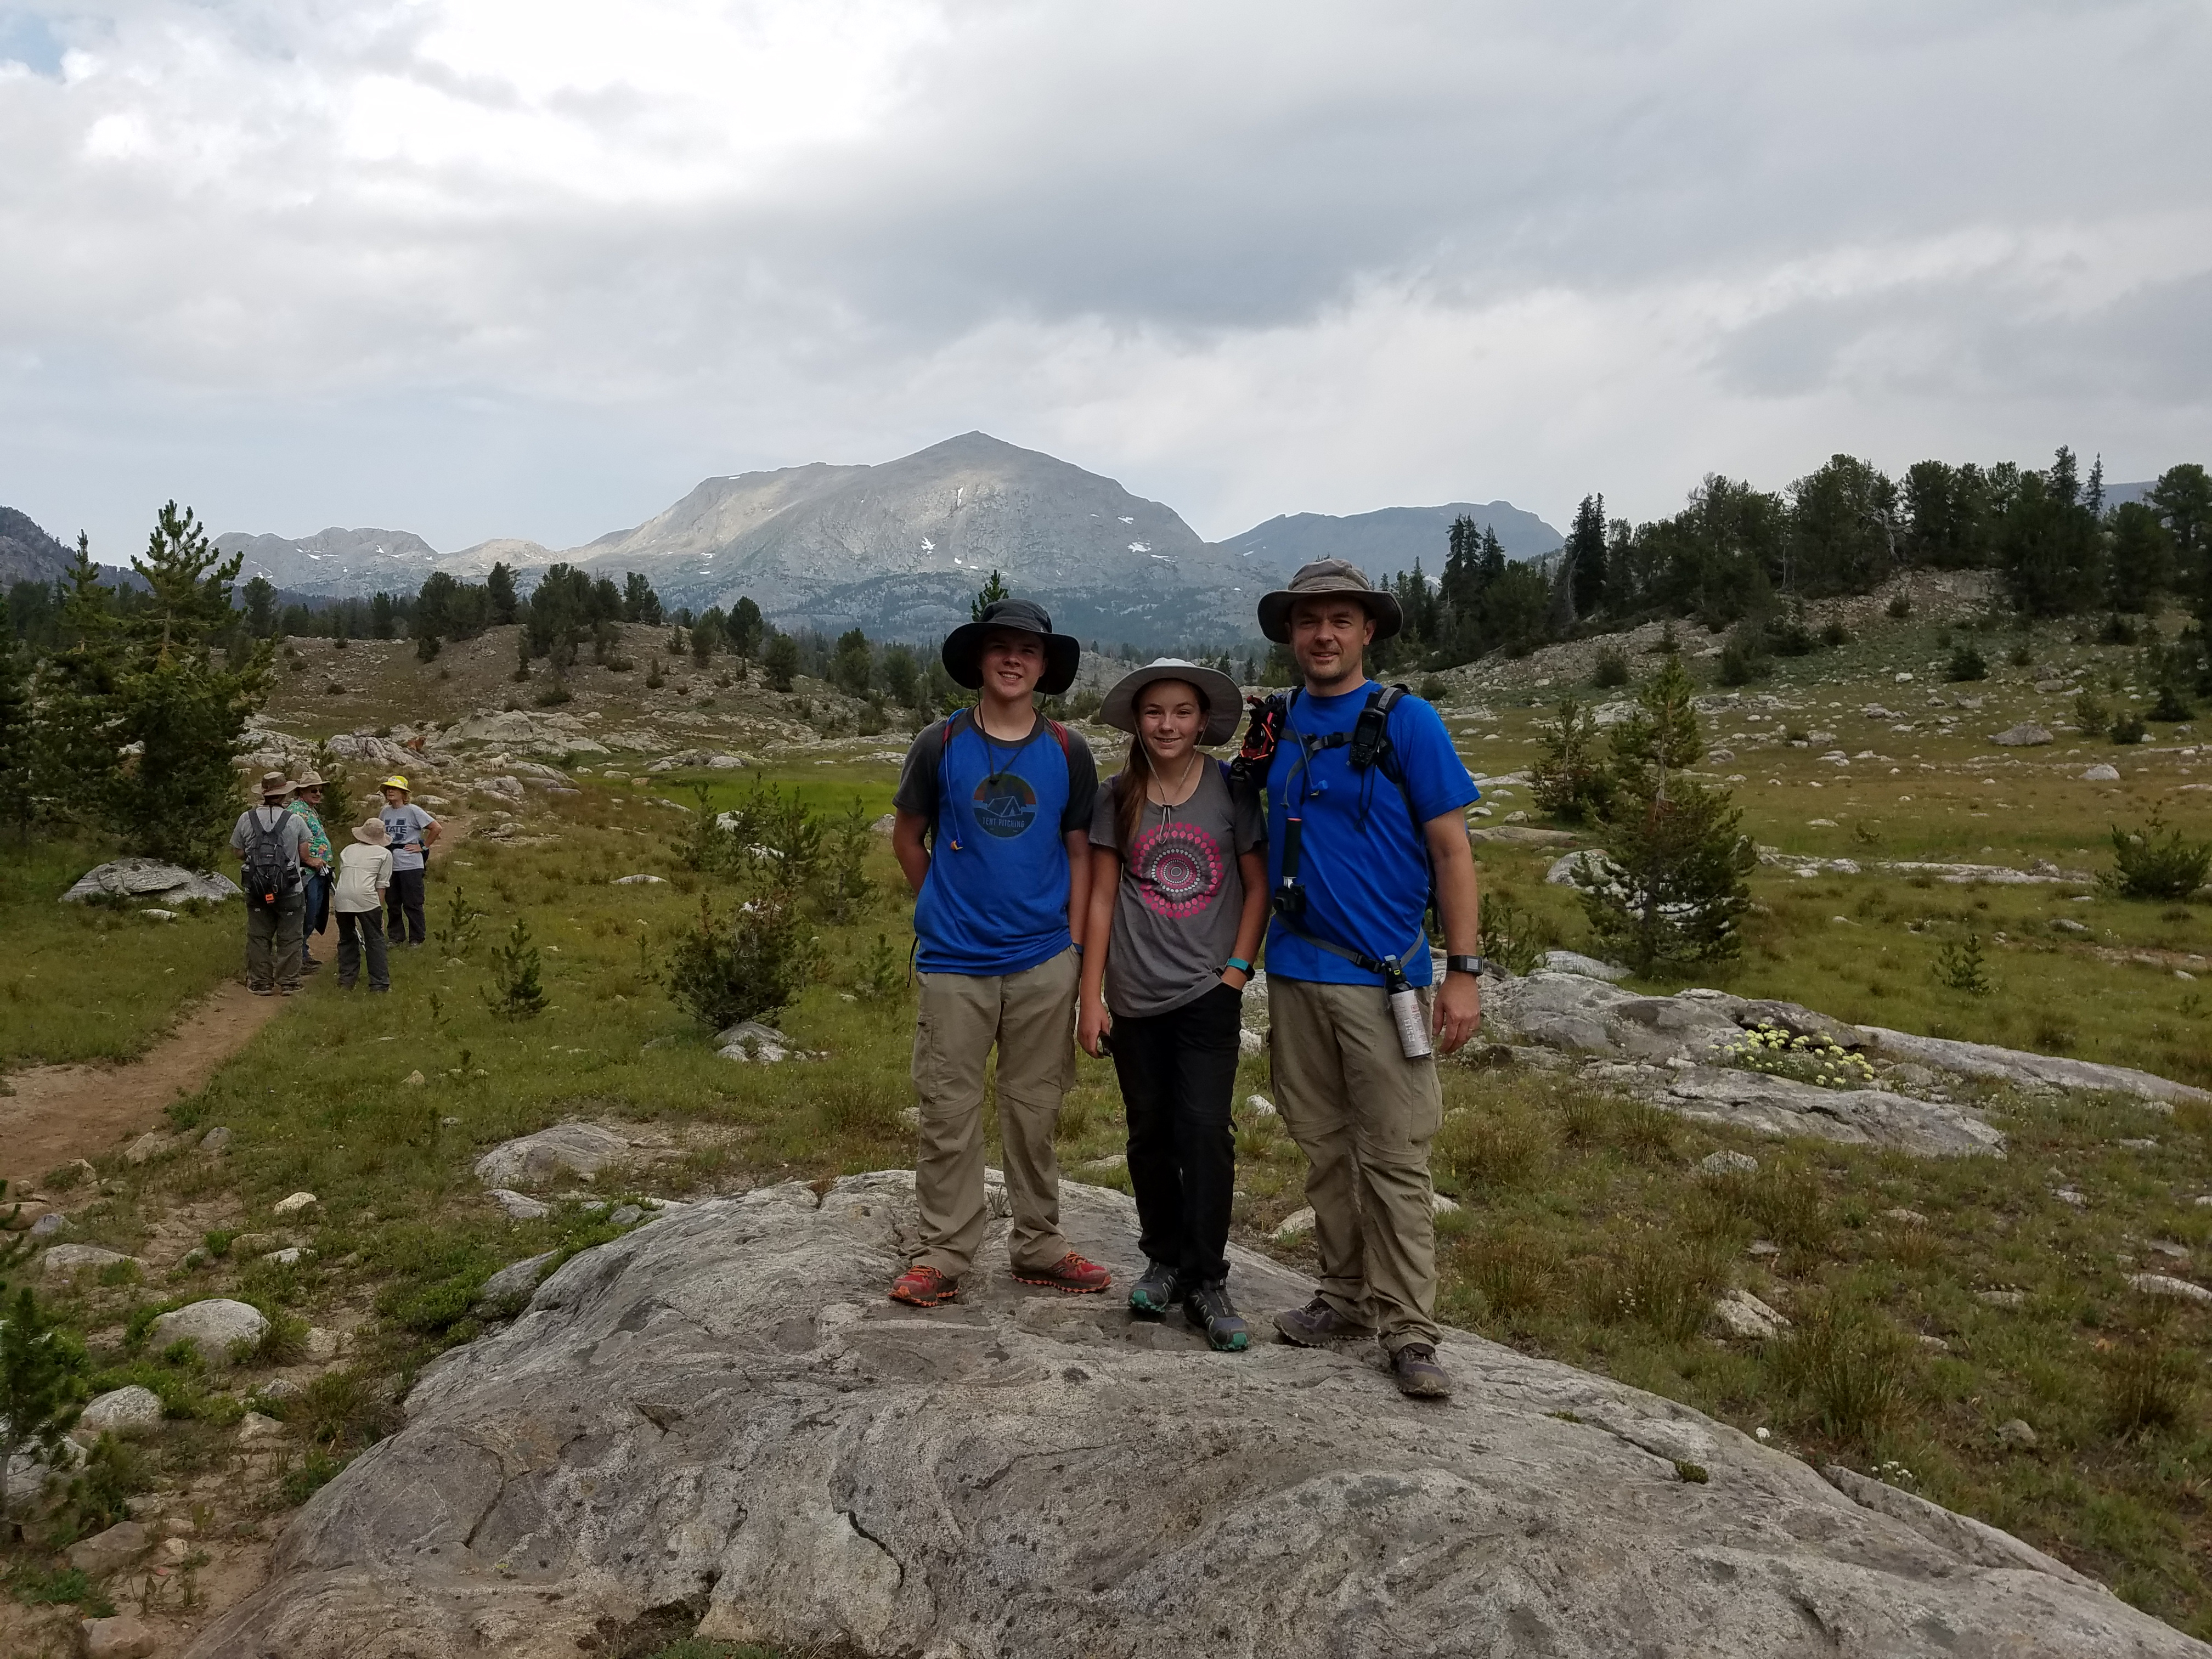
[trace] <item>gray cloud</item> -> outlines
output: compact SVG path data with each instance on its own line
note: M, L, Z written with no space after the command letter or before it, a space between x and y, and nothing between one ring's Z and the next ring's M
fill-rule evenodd
M1347 5L712 4L658 0L622 11L490 0L387 6L93 2L1 13L0 155L0 499L120 544L173 493L224 526L299 533L331 521L405 526L447 547L497 532L566 544L649 515L705 473L812 459L876 459L977 425L1114 474L1219 536L1273 513L1505 495L1558 518L1590 488L1638 514L1666 510L1708 466L1782 481L1840 447L1901 463L2075 442L2138 471L2179 458L2201 434L2212 262L2212 130L2195 112L2212 48L2204 9L2169 0L2085 5Z

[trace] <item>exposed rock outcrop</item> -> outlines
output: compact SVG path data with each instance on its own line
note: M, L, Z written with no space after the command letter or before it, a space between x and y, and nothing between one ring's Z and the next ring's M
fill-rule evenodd
M215 872L193 872L175 865L140 858L126 858L98 866L83 875L61 896L63 902L80 902L108 898L143 898L175 905L196 899L216 903L240 896L240 889L227 877Z
M191 1659L453 1659L489 1650L526 1659L619 1646L648 1613L671 1634L948 1659L1422 1654L1888 1655L1945 1650L2051 1659L2206 1656L2208 1650L1992 1529L1891 1500L1888 1487L1846 1493L1802 1463L1681 1406L1454 1332L1443 1345L1461 1394L1443 1407L1401 1401L1376 1357L1263 1346L1218 1356L1178 1324L1136 1325L1115 1300L1030 1293L1005 1275L1000 1228L960 1303L924 1314L883 1298L914 1228L908 1176L848 1176L821 1195L794 1183L690 1206L574 1259L541 1285L515 1325L441 1359L413 1392L405 1429L358 1458L295 1517L275 1547L269 1585L203 1632ZM1061 1218L1075 1246L1128 1274L1137 1269L1133 1206L1117 1194L1068 1185ZM1310 1284L1267 1261L1236 1252L1237 1288L1255 1312L1304 1300Z

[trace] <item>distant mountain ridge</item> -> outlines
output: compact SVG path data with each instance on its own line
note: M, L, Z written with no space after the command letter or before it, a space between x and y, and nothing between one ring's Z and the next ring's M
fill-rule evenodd
M1547 556L1564 545L1561 533L1534 514L1500 500L1486 504L1455 502L1426 507L1394 507L1344 517L1308 513L1278 516L1218 544L1241 556L1255 556L1289 568L1323 556L1346 558L1376 578L1409 568L1418 556L1431 576L1440 571L1448 550L1450 525L1462 515L1493 529L1508 559L1524 560Z
M1442 568L1450 521L1463 512L1493 526L1510 556L1534 557L1561 544L1557 531L1507 502L1393 509L1338 519L1310 513L1276 519L1222 544L1207 544L1171 508L1060 459L973 431L881 465L809 465L707 479L659 515L562 552L504 538L443 556L410 532L330 529L299 540L228 532L217 545L246 555L246 575L264 574L281 586L335 596L414 589L434 568L476 579L502 558L527 586L544 565L563 560L616 578L634 570L647 575L670 605L729 605L747 594L779 625L838 630L857 625L880 638L931 639L967 617L969 597L994 568L1014 590L1045 604L1058 626L1081 635L1146 644L1253 637L1256 598L1307 559L1327 553L1351 558L1379 579L1421 558L1426 569Z
M33 580L51 581L64 575L74 562L74 551L48 533L25 514L13 507L0 507L0 581Z

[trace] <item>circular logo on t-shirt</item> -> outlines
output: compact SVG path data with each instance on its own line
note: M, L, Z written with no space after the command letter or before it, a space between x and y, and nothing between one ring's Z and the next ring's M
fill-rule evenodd
M1172 822L1138 836L1128 863L1145 904L1156 913L1174 919L1188 918L1205 911L1221 889L1226 867L1220 849L1210 834L1190 823Z
M1016 773L1000 772L986 776L977 786L971 799L975 817L981 829L995 837L1009 839L1019 836L1030 826L1037 815L1037 797L1031 783Z

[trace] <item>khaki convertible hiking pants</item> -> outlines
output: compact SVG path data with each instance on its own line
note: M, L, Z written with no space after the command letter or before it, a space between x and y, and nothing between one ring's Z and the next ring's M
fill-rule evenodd
M1382 988L1296 981L1269 975L1271 1066L1281 1119L1310 1161L1306 1193L1315 1212L1322 1297L1340 1316L1376 1329L1389 1352L1413 1341L1434 1346L1440 1335L1434 1316L1437 1285L1428 1149L1442 1122L1441 1091L1434 1058L1406 1060ZM1425 1014L1431 994L1419 993Z
M1006 1189L1013 1218L1008 1249L1018 1269L1054 1267L1071 1249L1058 1227L1054 1131L1063 1094L1073 1075L1075 1005L1080 957L1072 950L1020 974L998 977L923 973L913 1055L913 1076L919 1100L920 1141L915 1181L923 1245L914 1260L957 1280L966 1275L981 1246L988 1224L982 1113L986 1060L997 1046L997 1100Z

